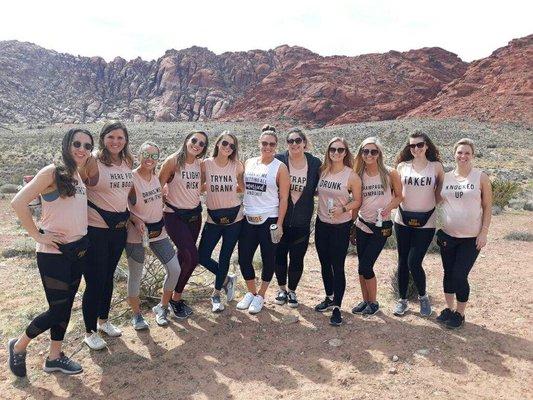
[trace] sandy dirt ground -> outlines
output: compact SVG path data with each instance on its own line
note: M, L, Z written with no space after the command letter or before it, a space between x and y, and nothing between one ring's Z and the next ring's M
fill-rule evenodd
M304 275L298 291L300 306L296 309L274 305L275 283L268 291L265 309L257 316L236 310L234 301L222 314L211 314L208 289L198 293L190 302L196 313L185 321L174 321L166 329L157 326L148 307L145 312L152 328L148 331L135 332L126 318L118 319L124 332L122 338L108 338L108 349L95 353L82 344L81 298L77 298L64 350L82 364L85 373L75 376L43 373L42 367L48 344L48 335L44 334L33 342L28 351L28 379L15 379L7 369L6 350L0 351L0 399L34 398L119 399L253 399L528 399L533 398L533 335L532 331L533 281L533 243L504 240L509 231L531 229L532 213L507 213L494 217L487 247L481 254L470 276L471 298L465 326L461 330L450 331L440 327L435 321L436 313L443 308L441 261L439 254L429 254L425 260L428 288L436 312L429 319L420 318L417 303L411 303L411 312L401 318L391 315L394 302L390 281L397 257L394 250L385 250L377 263L376 271L382 312L367 319L349 312L359 299L355 255L349 255L347 262L347 288L343 306L345 324L340 327L329 327L329 315L318 314L312 309L324 296L316 252L312 245L307 255ZM18 334L33 317L45 309L44 297L34 259L22 258L0 258L0 339L5 345L9 337ZM2 221L0 247L8 249L18 237L12 232L15 222L5 199L0 204L0 217Z

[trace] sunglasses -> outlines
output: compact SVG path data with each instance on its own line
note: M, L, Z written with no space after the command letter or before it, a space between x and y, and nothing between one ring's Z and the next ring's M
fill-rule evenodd
M141 154L142 158L146 159L151 158L151 159L156 161L158 160L160 156L159 153L154 153L144 152L144 150Z
M379 150L375 149L362 149L361 151L363 155L367 156L369 155L373 156L377 156L379 154Z
M192 144L197 145L202 148L205 147L206 143L205 142L200 140L195 137L194 137L190 139Z
M423 142L420 142L412 144L408 144L407 147L409 147L411 149L415 149L415 147L418 148L423 148L425 144L425 141L421 141Z
M270 146L272 148L276 147L277 143L276 142L272 142L262 141L261 143L262 147L266 147Z
M342 147L337 147L339 148L334 147L330 147L329 150L329 151L331 154L335 154L336 152L343 155L346 150L346 148Z
M297 144L301 144L303 141L303 139L299 137L298 138L292 139L287 139L287 143L290 145L295 144L293 143Z
M224 139L221 143L222 146L225 147L229 146L231 149L231 150L235 151L236 147L235 144L229 142L225 140Z
M90 143L83 143L83 144L79 141L74 141L73 143L72 141L72 146L76 148L79 148L83 146L84 149L88 151L92 151L93 149L93 145Z

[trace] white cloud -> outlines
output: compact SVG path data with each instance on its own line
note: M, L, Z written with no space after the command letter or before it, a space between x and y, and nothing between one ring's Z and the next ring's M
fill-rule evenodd
M128 59L140 56L145 59L159 58L168 48L182 49L194 45L206 47L215 52L273 48L282 44L299 45L323 55L357 55L372 52L384 52L392 49L402 51L421 47L438 46L456 53L466 61L485 57L512 39L533 33L533 25L528 17L533 14L533 4L522 0L510 0L503 2L452 0L445 2L424 1L362 0L322 0L218 1L204 0L196 3L171 1L133 2L96 0L85 2L59 0L54 2L34 1L7 2L3 4L0 19L0 40L14 39L32 42L57 51L88 56L99 55L109 60L118 55Z

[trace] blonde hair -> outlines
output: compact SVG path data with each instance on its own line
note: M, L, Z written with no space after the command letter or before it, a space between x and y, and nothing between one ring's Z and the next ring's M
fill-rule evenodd
M363 178L363 174L365 170L366 165L363 159L362 152L363 148L368 144L374 144L377 148L379 153L376 161L377 163L380 179L384 189L387 190L389 186L389 181L390 169L384 165L383 157L383 149L380 140L376 137L367 137L360 145L357 154L355 158L355 162L354 169L361 179Z
M331 161L329 155L329 150L332 144L339 141L343 144L346 150L345 150L343 162L344 165L349 167L349 168L353 169L353 156L349 148L348 142L343 138L339 137L335 137L330 140L327 147L323 163L320 169L321 177L325 176L329 173L331 166Z
M151 141L144 141L139 148L138 154L137 155L140 163L142 157L142 153L145 149L149 147L153 147L157 149L157 152L160 156L160 150L159 146L155 143ZM155 175L156 171L155 173L156 168L154 168L151 173Z
M461 145L467 145L471 147L472 153L473 155L475 152L475 146L473 140L469 138L462 138L454 144L454 153L456 152L457 148Z

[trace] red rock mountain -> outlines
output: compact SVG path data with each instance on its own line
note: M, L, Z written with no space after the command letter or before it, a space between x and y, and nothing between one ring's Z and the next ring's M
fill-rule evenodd
M369 54L356 57L323 57L301 47L281 46L268 51L229 52L217 55L204 48L194 47L183 50L168 50L159 60L147 61L138 58L129 62L119 57L108 63L100 57L82 57L59 53L28 43L0 41L0 123L32 122L91 122L111 118L139 121L191 121L217 119L232 120L273 120L312 125L336 124L374 120L393 119L424 107L444 95L443 91L460 81L471 68L454 54L439 48L426 48L402 53L393 51L383 54ZM494 53L489 59L499 54L491 63L494 74L498 79L498 65L504 65L505 81L522 82L505 64L510 57L531 63L531 37L512 42L509 46ZM501 83L501 90L519 90L514 86ZM521 97L523 103L531 99L530 90ZM521 70L523 64L512 63ZM473 64L484 65L482 60ZM421 110L419 115L429 115Z
M455 116L468 116L484 120L505 121L520 121L533 124L533 34L529 36L511 41L508 45L493 52L491 56L471 63L463 76L446 85L436 97L406 114L409 117L434 117L441 118Z

